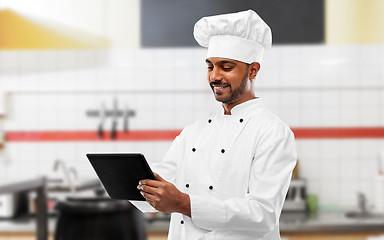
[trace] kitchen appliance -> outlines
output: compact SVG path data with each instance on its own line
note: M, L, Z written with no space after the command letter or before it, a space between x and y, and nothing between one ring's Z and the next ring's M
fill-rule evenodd
M25 192L19 192L17 193L12 193L0 195L0 218L4 219L8 218L12 218L23 212L27 212L27 196Z
M306 211L307 207L306 206L306 183L305 179L301 179L299 178L297 179L292 179L288 192L286 196L285 202L283 206L283 211Z
M15 205L16 200L15 198L15 194L6 194L0 196L0 218L6 218L13 217L15 213L16 207L16 203Z

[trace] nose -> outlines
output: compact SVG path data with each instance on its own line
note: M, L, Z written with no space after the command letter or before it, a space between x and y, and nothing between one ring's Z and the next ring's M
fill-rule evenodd
M214 67L209 73L208 71L208 77L210 82L218 81L222 81L223 79L223 77L220 71L220 69Z

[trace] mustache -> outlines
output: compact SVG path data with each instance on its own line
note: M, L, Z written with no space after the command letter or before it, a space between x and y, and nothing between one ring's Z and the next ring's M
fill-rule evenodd
M210 86L213 87L225 87L230 86L230 84L221 82L222 81L214 81L210 83Z

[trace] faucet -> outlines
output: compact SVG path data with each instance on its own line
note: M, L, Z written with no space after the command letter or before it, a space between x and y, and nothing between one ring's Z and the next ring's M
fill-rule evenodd
M68 169L68 172L72 173L76 180L77 178L78 180L78 174L75 168L71 167Z
M68 183L70 190L72 194L76 194L76 190L71 178L70 177L69 175L70 171L71 170L77 178L77 174L73 168L72 168L69 170L66 166L65 162L63 160L59 159L57 159L54 163L54 171L57 171L60 165L61 167L65 178L67 183Z

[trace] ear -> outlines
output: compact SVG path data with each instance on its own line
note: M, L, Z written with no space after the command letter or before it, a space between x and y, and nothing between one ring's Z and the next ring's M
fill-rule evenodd
M249 67L249 78L250 80L254 80L257 74L260 69L260 64L258 62L254 62L250 64Z

